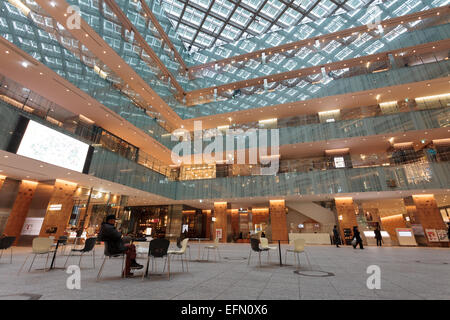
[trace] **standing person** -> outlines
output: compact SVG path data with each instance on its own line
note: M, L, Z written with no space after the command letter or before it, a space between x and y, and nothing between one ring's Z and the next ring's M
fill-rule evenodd
M450 222L447 223L448 227L448 237L450 241Z
M381 232L379 224L375 230L374 230L376 242L377 242L377 246L382 246L382 239Z
M364 249L362 240L360 236L360 233L357 226L354 226L353 229L354 238L356 241L355 245L353 245L353 247L355 250L359 243L360 249Z
M117 254L126 253L126 262L125 266L124 275L128 277L134 275L131 273L131 269L141 269L144 267L136 262L136 249L135 245L131 244L125 244L122 239L122 235L115 227L115 222L116 220L115 215L108 215L106 218L106 222L102 223L102 225L99 234L99 240L105 242L108 247L109 253L113 254Z
M339 230L337 229L337 225L335 225L333 231L333 236L334 244L335 244L338 249L340 244L341 244Z

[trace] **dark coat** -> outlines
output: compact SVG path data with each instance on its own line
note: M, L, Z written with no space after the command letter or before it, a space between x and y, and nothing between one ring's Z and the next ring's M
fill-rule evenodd
M360 233L358 230L353 230L354 234L354 238L356 238L356 240L361 240Z
M337 228L335 228L333 229L333 233L334 243L336 244L340 244L340 236L339 232Z
M106 223L102 223L102 224L98 237L100 241L104 241L107 246L109 254L118 254L123 252L127 250L122 240L122 234L118 231L116 229L113 225Z
M375 235L375 239L379 240L383 239L382 238L380 230L376 229L377 230L374 230Z

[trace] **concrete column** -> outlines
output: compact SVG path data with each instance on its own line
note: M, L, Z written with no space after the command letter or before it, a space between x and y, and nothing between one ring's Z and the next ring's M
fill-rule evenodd
M228 229L228 203L226 202L214 202L214 216L216 220L214 224L213 230L214 234L213 237L215 240L216 236L216 230L221 228L222 232L222 237L220 241L224 243L228 242L227 241Z
M38 183L33 181L22 180L20 184L19 188L14 204L10 213L4 230L4 234L11 236L15 236L16 238L15 244L17 244L19 238L26 218L28 213L29 208Z
M338 217L341 238L345 243L344 229L348 228L353 230L353 226L357 226L356 211L357 213L352 197L340 197L335 199L335 204ZM353 231L352 234L353 236Z
M275 241L281 240L281 243L288 243L288 235L287 222L285 202L284 200L270 200L270 205L269 210L270 214L271 228L272 240Z
M42 237L54 236L56 239L64 234L65 229L68 225L74 204L74 195L77 188L77 184L62 180L56 180L53 187L53 192L48 205L46 214L41 228L40 235ZM47 232L56 227L56 233Z

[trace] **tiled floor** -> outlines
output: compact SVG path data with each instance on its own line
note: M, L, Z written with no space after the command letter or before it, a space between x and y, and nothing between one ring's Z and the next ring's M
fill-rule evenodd
M272 262L268 265L265 253L262 258L262 267L259 266L257 255L253 254L250 266L247 265L249 249L249 244L228 244L220 246L222 258L221 262L189 262L189 272L182 273L180 261L171 261L172 278L168 281L166 275L152 275L142 282L141 277L120 279L121 260L107 261L101 282L96 282L96 276L101 262L103 248L97 248L96 261L96 268L92 269L92 257L84 257L81 273L81 290L68 290L66 284L67 279L70 275L63 270L54 270L47 272L32 270L29 274L26 267L20 275L16 274L29 252L31 248L14 248L13 264L9 264L9 252L5 252L0 262L0 299L229 299L233 300L252 299L422 299L450 299L450 249L422 248L369 247L364 250L354 249L347 247L336 248L329 246L310 246L306 248L313 272L309 272L309 268L305 256L301 255L300 275L294 273L296 266L277 266L278 256L272 252ZM381 271L381 289L369 290L365 282L370 275L366 272L369 265L378 265ZM41 268L46 260L42 258L36 258L35 268ZM62 255L57 257L57 266L62 267L66 257ZM192 259L197 259L197 243L192 245ZM159 261L157 270L161 271L163 263ZM72 258L72 264L78 263L78 258ZM142 271L136 271L135 275L140 275ZM293 264L294 260L290 258L289 263Z

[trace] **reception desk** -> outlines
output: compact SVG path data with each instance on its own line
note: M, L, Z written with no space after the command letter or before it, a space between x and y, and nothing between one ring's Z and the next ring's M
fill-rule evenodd
M306 244L329 245L331 244L330 237L331 236L327 233L289 233L289 243L292 244L295 239L304 239Z

